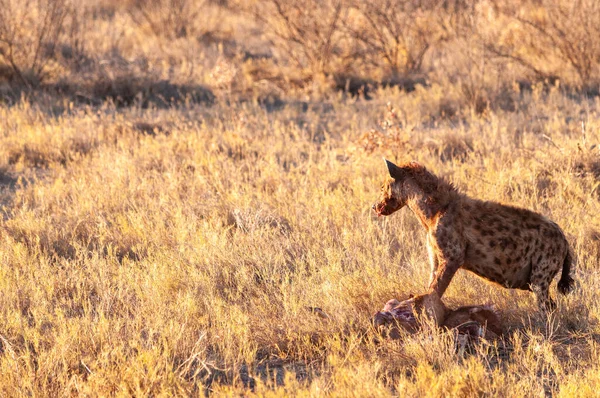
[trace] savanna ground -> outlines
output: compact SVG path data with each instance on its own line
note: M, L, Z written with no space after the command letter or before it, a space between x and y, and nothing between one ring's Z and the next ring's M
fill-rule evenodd
M600 6L594 1L375 2L266 0L253 2L162 0L133 1L0 0L0 390L2 396L201 396L205 394L279 396L596 396L600 388L600 278L598 257L600 249L600 44ZM558 300L559 308L548 317L539 313L531 293L503 289L465 272L458 272L443 299L451 306L494 303L509 331L503 341L460 346L451 334L429 328L400 342L384 340L370 327L370 318L387 300L425 291L429 269L422 228L407 208L388 218L375 218L370 208L387 173L381 156L399 161L418 160L471 196L532 208L557 222L565 230L575 256L576 291ZM309 311L310 306L324 309L329 320Z

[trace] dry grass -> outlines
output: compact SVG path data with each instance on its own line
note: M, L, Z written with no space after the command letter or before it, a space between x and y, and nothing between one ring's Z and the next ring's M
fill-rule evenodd
M199 396L204 394L278 396L594 396L600 388L600 293L600 101L591 95L598 64L582 74L561 55L561 47L539 59L537 49L511 48L508 39L490 48L491 28L515 33L532 16L486 2L464 10L462 2L445 2L432 12L395 1L397 7L421 18L413 31L391 31L393 25L379 25L379 51L389 52L389 59L365 52L368 34L359 45L350 45L351 26L335 24L335 32L290 48L300 62L295 63L280 46L291 45L249 21L245 9L231 1L88 1L64 21L65 36L51 53L36 91L10 73L0 78L0 182L0 396ZM378 220L370 209L386 171L381 156L401 161L417 159L470 195L520 205L545 214L563 226L575 255L576 291L559 300L559 309L548 318L538 313L531 294L496 287L469 273L458 273L444 297L449 306L494 303L509 329L505 341L466 347L432 327L401 342L384 340L371 329L369 319L387 300L423 292L429 271L422 227L408 209ZM287 2L267 1L265 17L278 2L303 15L297 19L326 33L330 18L314 19L316 8L294 8ZM353 97L334 91L343 72L369 83ZM356 8L356 2L322 2L360 20L380 8ZM405 90L384 81L408 73L424 79ZM430 42L408 39L425 25L439 34ZM539 77L526 63L536 62L547 66ZM4 43L0 41L0 71L7 65ZM346 54L365 54L354 64L343 63ZM151 31L156 23L169 25L168 31ZM569 86L545 77L558 73ZM321 308L330 318L318 317L313 308ZM209 16L203 20L187 18L196 13ZM429 46L420 62L418 47ZM521 24L504 23L519 16Z
M116 110L110 106L72 111L55 118L28 102L2 109L0 164L4 183L13 182L3 200L4 221L0 222L2 266L0 384L5 395L130 394L134 395L227 393L437 396L494 395L591 394L598 385L598 290L598 177L594 170L599 140L598 102L574 102L557 91L524 98L529 110L518 113L492 112L485 118L467 112L461 120L431 123L429 109L436 109L435 101L417 92L407 94L388 89L371 102L332 100L329 113L289 106L268 114L259 105L216 105L212 108L184 107L168 110ZM380 157L417 158L473 196L519 204L543 212L564 227L578 259L576 270L577 288L548 320L537 313L531 294L509 291L486 283L471 274L458 274L446 296L450 304L495 303L511 330L504 343L457 350L453 337L431 330L400 343L380 340L369 327L369 318L387 299L423 291L428 271L421 227L407 210L391 218L375 219L368 209L386 172ZM365 129L385 127L384 132L406 130L402 148L374 144L363 150ZM332 318L326 321L307 310L319 306ZM388 100L406 114L399 116L385 105Z

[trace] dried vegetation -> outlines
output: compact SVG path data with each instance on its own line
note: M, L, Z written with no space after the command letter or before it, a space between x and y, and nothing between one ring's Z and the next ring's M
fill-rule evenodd
M600 118L597 4L593 1L352 1L293 1L89 0L75 4L67 0L0 1L0 396L130 395L139 396L261 395L420 396L594 396L599 388L600 300ZM559 309L548 318L538 313L531 294L503 289L464 272L456 276L444 298L450 306L494 303L509 331L502 342L465 345L432 326L399 342L381 339L368 320L388 300L423 291L429 272L422 228L408 210L379 220L369 211L385 173L382 155L400 161L417 159L470 195L532 208L561 224L574 250L576 291L559 301Z

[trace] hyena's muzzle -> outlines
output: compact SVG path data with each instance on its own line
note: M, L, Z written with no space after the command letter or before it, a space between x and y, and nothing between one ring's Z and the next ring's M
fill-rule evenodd
M382 216L382 215L386 216L391 214L398 210L402 207L400 203L395 199L393 198L387 198L373 205L372 208L378 216Z

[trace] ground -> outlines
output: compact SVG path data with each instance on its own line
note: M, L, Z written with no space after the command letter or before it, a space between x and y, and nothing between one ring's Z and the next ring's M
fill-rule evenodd
M35 82L30 74L19 77L3 57L0 66L0 396L201 396L205 394L259 396L594 396L600 388L600 276L598 272L600 244L600 107L596 86L583 87L575 70L560 67L561 54L539 59L572 77L571 83L503 68L477 75L491 60L433 46L418 76L409 75L411 84L385 84L376 73L366 75L372 84L353 90L350 83L338 85L331 69L309 72L286 61L280 43L248 23L252 18L240 11L224 19L224 26L245 28L228 37L221 32L187 34L179 29L152 34L150 23L122 2L104 1L82 17L89 18L85 38L66 28L77 64L64 46ZM371 316L389 300L426 290L430 270L423 228L408 209L377 219L371 207L388 172L382 158L398 162L419 161L470 196L524 207L543 214L561 226L573 250L575 290L565 297L556 294L558 309L548 316L538 311L533 294L501 288L460 270L443 296L449 306L494 304L508 328L504 341L460 348L452 336L430 327L399 342L381 338L370 325ZM446 61L455 53L457 60L473 60L471 69ZM221 1L219 7L234 9L234 2ZM445 36L443 46L460 39ZM329 318L309 310L318 306Z
M374 101L336 99L325 103L306 103L306 111L290 105L272 112L252 104L201 106L163 110L100 109L51 115L37 107L23 104L2 108L3 215L0 250L3 260L1 280L2 391L11 396L26 391L62 394L66 392L200 393L204 391L296 391L367 395L466 395L487 391L498 395L585 392L597 382L598 309L598 184L593 170L598 134L598 103L569 103L568 112L579 116L584 108L585 147L579 121L567 122L568 115L535 121L560 149L527 128L530 115L499 114L445 122L413 131L404 153L390 153L384 147L372 153L362 150L360 136L386 115L386 103L390 101L419 121L419 97L391 90ZM429 268L422 227L408 210L387 218L376 218L370 207L387 172L380 155L418 159L471 195L529 207L549 216L563 226L576 256L574 276L579 284L572 294L559 298L557 311L547 318L539 314L532 295L495 286L460 270L444 296L449 305L494 304L511 328L503 347L481 345L469 353L458 353L450 336L434 332L413 336L403 343L381 340L369 327L370 316L392 297L400 298L426 288ZM446 133L466 137L472 149L459 157L442 158L450 146ZM553 93L536 103L541 109L566 99ZM305 308L320 307L332 318L325 321ZM150 133L139 128L139 121L156 126ZM518 140L508 139L517 127L521 130Z

